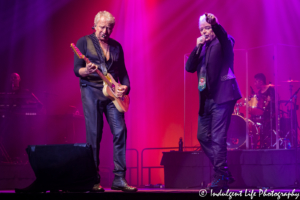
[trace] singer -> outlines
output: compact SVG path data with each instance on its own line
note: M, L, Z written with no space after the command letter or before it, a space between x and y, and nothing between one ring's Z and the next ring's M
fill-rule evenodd
M83 54L92 62L87 65L84 60L80 59L75 55L74 60L74 72L76 76L80 78L80 89L86 125L86 142L92 145L94 160L96 168L99 172L99 153L103 127L103 113L105 115L113 135L113 144L114 178L111 189L116 190L120 190L128 192L136 192L137 188L128 185L125 179L126 169L126 146L127 130L124 117L124 113L119 112L110 98L105 97L102 91L103 87L103 82L96 72L97 66L98 65L103 74L110 73L116 81L119 81L121 85L117 91L117 95L127 94L129 93L130 85L128 74L125 67L123 50L121 45L117 41L110 38L115 23L115 19L108 11L101 11L96 14L94 21L94 26L95 32L89 35L83 37L78 40L76 45L82 54ZM100 176L98 173L98 179L93 187L93 191L98 192L103 192L104 190L100 184Z
M200 106L198 118L198 128L197 137L201 145L202 149L209 159L213 166L214 172L214 180L207 186L207 190L213 189L213 191L227 190L230 183L235 181L228 169L227 158L227 134L234 106L237 100L241 98L241 94L234 74L233 63L234 54L233 52L234 40L231 36L227 34L223 27L219 24L216 17L212 14L203 14L199 20L199 27L201 35L197 40L197 44L191 53L185 67L186 71L193 73L197 71L198 79L198 86L200 98Z

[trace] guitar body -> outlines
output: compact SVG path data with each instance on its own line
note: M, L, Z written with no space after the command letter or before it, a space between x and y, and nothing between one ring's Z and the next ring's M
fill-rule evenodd
M115 90L116 91L117 91L120 84L116 82L112 76L108 73L107 76L105 76L101 73L99 69L97 69L96 72L102 79L104 83L103 92L104 95L112 100L114 104L119 112L127 112L129 107L129 96L127 95L125 95L121 97L117 97ZM85 60L86 63L90 63L89 59L84 56L75 45L73 42L70 46L74 52L78 57L79 58Z
M116 82L112 76L108 73L107 75L111 81L112 85L112 87L109 87L104 81L103 93L105 96L111 99L119 112L127 112L129 107L129 101L130 103L129 96L127 95L122 96L124 97L117 97L115 90L116 91L117 91L119 86L119 83Z

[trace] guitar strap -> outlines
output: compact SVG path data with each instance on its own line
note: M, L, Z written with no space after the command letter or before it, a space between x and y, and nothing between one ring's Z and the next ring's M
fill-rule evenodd
M94 45L96 51L99 59L100 61L100 68L104 76L108 75L107 74L107 68L106 66L104 54L100 46L98 39L95 35L94 33L88 36L92 41Z

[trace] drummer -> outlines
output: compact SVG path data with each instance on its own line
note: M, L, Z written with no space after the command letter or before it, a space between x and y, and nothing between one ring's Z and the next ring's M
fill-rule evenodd
M255 80L254 85L255 83L255 86L258 91L256 94L259 104L258 102L258 107L259 107L263 108L263 112L261 116L251 116L251 120L258 122L262 125L260 135L260 148L271 148L270 132L272 134L275 127L275 92L274 85L270 84L266 85L266 78L264 74L263 73L259 73L254 76ZM272 103L272 107L270 106ZM271 126L271 122L272 120L272 124Z
M269 105L272 100L273 103L271 104L275 105L275 92L274 85L270 84L267 85L266 82L266 78L264 74L263 73L259 73L254 76L255 80L255 83L254 81L255 86L258 91L256 95L257 95L258 99L262 99L264 103L265 111L264 113L268 113L271 111ZM274 107L271 108L273 108L272 112L275 113ZM264 117L268 117L270 116L266 116Z

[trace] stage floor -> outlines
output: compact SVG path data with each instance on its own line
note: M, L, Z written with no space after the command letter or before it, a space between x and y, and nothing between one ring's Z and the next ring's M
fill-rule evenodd
M242 150L228 151L228 167L236 181L230 186L233 188L280 188L284 189L299 188L300 172L300 166L299 162L300 158L300 151L294 149L288 150L262 149L260 150ZM164 183L166 188L191 188L204 187L211 182L214 172L211 164L206 155L202 152L183 152L173 151L171 152L163 152L163 157L161 163L164 167Z
M138 192L134 193L124 193L126 192L112 190L108 188L105 188L105 192L101 193L77 192L61 193L54 193L46 192L48 193L28 194L17 194L12 190L0 190L0 199L56 199L54 200L61 199L133 199L131 200L140 199L144 200L169 199L199 199L205 198L224 199L232 199L239 198L243 197L251 199L259 198L282 199L287 199L288 195L290 199L298 199L300 195L300 189L250 189L230 189L223 193L208 193L201 189L167 189L139 188Z

